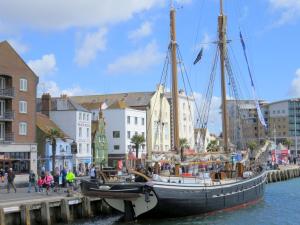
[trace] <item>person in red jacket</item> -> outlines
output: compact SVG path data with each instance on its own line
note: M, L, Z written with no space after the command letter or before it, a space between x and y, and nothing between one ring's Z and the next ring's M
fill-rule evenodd
M45 174L45 177L43 181L44 183L44 187L46 188L46 192L48 196L51 185L53 181L53 178L51 174L47 171Z

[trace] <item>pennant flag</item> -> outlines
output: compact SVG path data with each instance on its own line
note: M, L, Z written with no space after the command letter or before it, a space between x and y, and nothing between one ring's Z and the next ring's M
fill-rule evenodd
M201 60L203 53L203 47L202 47L195 60L193 64L195 65L196 64Z
M256 97L256 95L254 83L252 75L250 68L246 51L246 47L241 31L240 32L240 40L243 48L245 60L246 60L248 71L250 77L252 89L253 95L255 102L256 107L258 116L259 119L261 124L265 127L267 127L267 125L264 118L262 113L261 110L259 103Z

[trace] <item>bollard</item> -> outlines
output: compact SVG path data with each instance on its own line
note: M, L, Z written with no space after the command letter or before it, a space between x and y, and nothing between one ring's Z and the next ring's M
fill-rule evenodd
M0 208L0 225L5 225L5 214L3 208Z
M41 216L42 224L45 225L51 225L50 212L49 204L48 202L44 202L43 204L42 202L41 209Z
M85 218L90 218L92 216L91 203L90 198L86 197L85 197L81 200L83 200L82 205L82 207L83 213L82 213Z
M70 212L68 201L67 199L62 199L61 202L61 215L63 222L68 223L71 221Z
M32 224L31 223L30 212L30 206L28 205L21 205L20 210L21 220L21 224L28 225Z

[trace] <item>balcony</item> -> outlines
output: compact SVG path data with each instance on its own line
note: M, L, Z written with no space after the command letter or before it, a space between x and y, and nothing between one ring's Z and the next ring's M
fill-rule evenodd
M3 138L0 137L0 144L10 144L14 142L14 133L5 133Z
M4 115L0 115L0 121L13 121L14 119L14 114L15 116L14 111L6 111L2 114Z
M15 90L12 86L11 88L0 89L0 97L7 98L14 98L15 94Z

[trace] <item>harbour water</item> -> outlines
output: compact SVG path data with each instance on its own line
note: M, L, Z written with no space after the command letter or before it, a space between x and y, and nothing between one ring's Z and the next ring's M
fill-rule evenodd
M300 216L299 212L300 202L300 178L298 178L282 182L267 184L264 200L255 205L245 208L228 212L219 212L212 215L202 216L197 216L182 218L159 220L150 220L138 221L134 223L125 223L117 222L118 216L110 218L100 218L90 221L74 223L76 225L128 225L126 224L145 225L199 225L209 224L216 225L229 225L233 224L254 225L261 225L265 224L276 225L295 225L300 224Z

